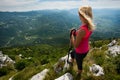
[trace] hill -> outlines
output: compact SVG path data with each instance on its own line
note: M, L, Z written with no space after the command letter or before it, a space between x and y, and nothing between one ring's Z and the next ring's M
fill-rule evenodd
M76 67L76 63L74 63L74 65L73 69L72 69L58 73L55 73L53 66L59 59L60 58L66 55L68 49L67 45L63 47L56 47L48 45L37 45L35 46L27 46L23 47L5 48L1 48L0 51L7 55L15 61L14 68L12 65L6 66L8 67L3 67L2 70L0 68L1 75L0 80L7 80L14 75L13 80L27 80L31 78L34 75L40 72L46 68L49 69L49 73L48 71L46 78L45 76L45 80L53 80L59 77L65 73L68 72L75 76ZM113 57L109 55L106 54L107 49L108 51L108 47L107 45L111 42L108 40L98 40L100 41L91 42L91 49L84 61L82 77L83 80L119 80L120 78L119 74L120 68L119 64L120 62L119 60L120 56ZM103 67L105 75L101 76L94 76L89 70L89 68L93 63L98 64ZM117 40L118 43L116 44L120 45L120 40ZM6 72L6 74L3 74L3 72ZM20 55L21 53L21 57Z
M69 42L69 30L73 27L78 28L80 24L79 18L78 16L77 9L72 9L70 10L42 10L38 11L22 12L0 12L0 47L8 47L13 46L28 45L43 44L56 45L61 45L68 44ZM95 9L93 10L94 16L94 21L96 25L97 29L96 30L93 34L91 40L96 40L114 38L119 38L120 34L120 28L119 30L120 25L118 24L120 20L120 10L118 9Z

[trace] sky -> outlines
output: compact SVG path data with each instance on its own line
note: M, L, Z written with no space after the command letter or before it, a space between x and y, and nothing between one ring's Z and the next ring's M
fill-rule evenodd
M68 9L79 8L81 6L85 5L89 5L93 7L94 8L99 8L97 9L102 8L120 8L120 0L0 0L0 11L21 11L19 12L23 11L27 11L38 10L53 9L61 9L59 10Z

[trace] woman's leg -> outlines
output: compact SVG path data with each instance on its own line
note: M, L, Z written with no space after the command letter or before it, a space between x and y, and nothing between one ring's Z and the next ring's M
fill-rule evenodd
M84 59L87 54L88 53L82 54L80 54L76 53L76 61L78 69L77 76L76 75L77 79L78 80L79 80L81 76L82 70L83 59Z

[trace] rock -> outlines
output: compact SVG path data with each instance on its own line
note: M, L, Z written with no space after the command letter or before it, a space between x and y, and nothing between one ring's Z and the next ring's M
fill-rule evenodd
M63 70L69 69L70 65L68 64L68 61L70 62L71 57L69 53L69 59L68 59L68 55L65 56L60 58L59 62L64 62L64 67L63 67ZM69 60L67 61L67 60Z
M116 44L118 43L116 42L118 41L114 40L112 42L108 44L108 49L107 54L108 54L114 57L118 55L119 53L120 55L120 46Z
M118 41L114 40L112 42L108 44L108 47L110 47L114 46L117 42Z
M54 71L57 73L61 72L63 69L62 64L61 63L57 63L52 67L54 67Z
M5 55L5 56L0 57L0 62L5 63L5 61L6 61L8 56Z
M0 53L0 57L4 56L3 55L1 50Z
M33 58L32 57L28 57L29 60Z
M60 77L54 80L73 80L73 76L69 73L67 73L65 74Z
M1 50L0 52L0 68L4 67L2 66L7 66L6 62L7 63L14 64L16 62L14 61L7 55L3 55Z
M13 80L13 77L15 76L13 76L9 78L9 80Z
M31 60L33 58L31 57L27 57L29 58L26 57L25 59Z
M68 60L70 61L71 57L69 53L69 59L68 59L68 55L65 56L60 58L58 62L52 67L54 67L54 71L58 73L63 70L63 71L67 69L69 69L70 66L67 60ZM64 64L64 65L63 66L63 64Z
M22 57L22 54L19 54L19 57Z
M44 69L43 71L33 76L30 80L43 80L44 79L46 75L49 70L48 69Z
M120 54L120 46L116 45L113 46L108 48L108 53L106 54L112 55L114 57Z
M21 60L23 56L22 55L22 54L20 54L18 55Z
M93 74L95 76L100 76L104 75L103 68L98 65L94 64L90 67L90 70Z

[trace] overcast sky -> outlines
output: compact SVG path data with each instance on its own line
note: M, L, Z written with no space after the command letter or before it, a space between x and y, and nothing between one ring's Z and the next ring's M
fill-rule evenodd
M0 0L0 11L26 11L37 10L52 9L67 9L78 8L80 6L85 5L89 5L93 7L94 8L120 8L120 0Z

